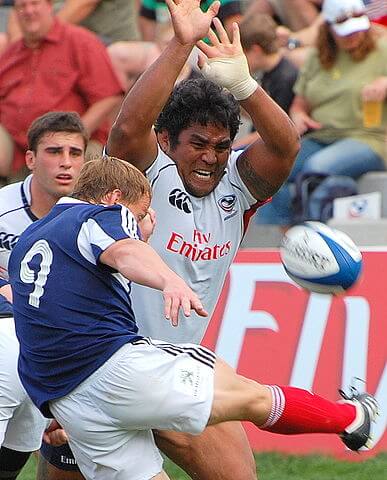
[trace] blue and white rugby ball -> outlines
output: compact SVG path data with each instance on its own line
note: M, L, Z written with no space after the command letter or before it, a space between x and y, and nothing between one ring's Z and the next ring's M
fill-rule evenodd
M282 263L287 273L298 285L312 292L328 294L339 294L351 287L358 280L362 267L362 254L351 239L345 234L337 229L333 229L320 222L306 222L306 223L292 227L284 235L280 249Z

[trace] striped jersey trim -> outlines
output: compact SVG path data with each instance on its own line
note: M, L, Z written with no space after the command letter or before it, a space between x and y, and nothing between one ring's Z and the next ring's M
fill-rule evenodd
M216 359L216 355L211 351L206 348L199 345L189 344L175 344L159 341L155 341L148 337L142 337L144 338L130 342L134 345L151 345L162 350L171 355L176 356L183 354L185 354L198 361L206 365L211 368L214 368L215 363Z

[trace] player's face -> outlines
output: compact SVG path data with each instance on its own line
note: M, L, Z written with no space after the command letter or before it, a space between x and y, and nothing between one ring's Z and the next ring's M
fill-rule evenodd
M188 193L198 197L206 196L214 190L222 178L225 168L227 164L232 144L229 129L219 126L211 124L205 126L196 124L182 131L179 136L179 140L177 146L173 149L168 147L166 152L174 160L177 165L178 171Z
M74 186L85 160L85 147L84 140L81 134L64 132L46 133L40 140L38 144L36 154L29 150L26 155L26 161L28 168L34 173L34 181L41 193L48 195L56 199L69 194L73 191Z
M149 195L145 194L146 195L143 195L139 201L133 204L125 204L125 205L132 213L136 219L137 222L141 222L145 217L148 213L150 206L151 200Z

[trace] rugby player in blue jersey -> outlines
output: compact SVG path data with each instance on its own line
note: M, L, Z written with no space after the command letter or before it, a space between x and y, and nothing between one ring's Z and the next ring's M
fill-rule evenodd
M64 195L71 193L84 161L88 135L78 114L74 112L50 112L38 118L31 124L28 134L28 149L25 156L27 166L32 173L23 181L10 184L0 189L0 292L11 301L11 291L8 282L8 262L9 256L20 235L29 225L49 212L58 199ZM44 428L47 422L29 399L18 378L17 370L18 343L15 335L11 305L0 296L1 305L4 309L0 325L0 391L0 478L15 479L32 451L39 449Z

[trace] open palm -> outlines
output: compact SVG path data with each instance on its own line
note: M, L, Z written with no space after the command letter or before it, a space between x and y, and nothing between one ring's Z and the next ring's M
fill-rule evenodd
M239 26L235 23L233 24L232 39L231 41L219 18L214 18L213 22L216 29L216 34L211 28L207 34L211 44L211 46L200 40L196 43L198 47L209 59L214 58L224 58L242 55L243 51L240 41Z
M220 2L216 1L212 3L207 12L203 12L200 7L200 0L166 0L171 16L174 29L175 35L179 42L183 44L194 44L200 39L207 36L213 19L219 11Z

